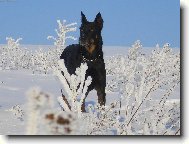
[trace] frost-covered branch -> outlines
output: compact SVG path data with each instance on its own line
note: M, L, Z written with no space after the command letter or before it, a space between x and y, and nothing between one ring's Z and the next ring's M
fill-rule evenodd
M66 21L65 19L62 23L60 20L57 20L58 25L58 29L55 29L55 31L57 35L57 37L52 36L48 36L47 39L53 39L55 41L54 44L56 48L57 54L60 56L64 49L65 45L66 39L71 39L76 40L76 38L72 36L66 36L68 32L72 32L77 30L76 29L75 25L77 25L77 23L66 24L65 25Z
M54 73L56 77L57 76L61 83L65 94L62 94L63 98L59 98L58 100L64 110L68 111L72 110L71 111L78 113L78 116L81 116L81 106L83 103L88 87L91 83L92 80L90 76L85 79L85 76L87 68L87 64L83 64L82 62L80 67L76 69L75 76L74 74L70 75L68 72L66 66L65 68L64 60L60 60L58 61L59 67L58 69L54 69ZM62 100L64 101L61 101ZM70 107L72 108L69 108Z

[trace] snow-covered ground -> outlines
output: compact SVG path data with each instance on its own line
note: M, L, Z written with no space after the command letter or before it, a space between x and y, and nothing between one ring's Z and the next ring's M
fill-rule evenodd
M26 70L0 70L0 134L5 135L15 135L26 134L26 123L27 121L25 112L26 108L25 104L27 100L26 93L30 87L40 87L42 90L52 94L53 95L55 99L59 96L61 95L60 89L60 84L58 80L51 74L32 74L32 71ZM111 56L119 54L126 55L128 52L128 47L118 47L114 46L110 47L110 46L106 47L106 45L103 49L105 57L105 59L109 56ZM173 101L178 103L180 100L180 86L177 86L175 90L171 96L169 97L170 101ZM96 93L97 92L93 91L91 92L90 92L86 100L86 104L92 104L97 102L97 98ZM24 115L21 120L21 118L15 114L13 110L11 110L12 107L18 105L19 105L23 111ZM107 104L109 104L118 98L116 93L113 93L107 92ZM31 46L33 45L27 46L28 45L22 47L27 47L28 50L33 50L41 48L45 50L47 48L54 48L51 46ZM159 88L157 92L156 90L154 96L155 94L154 100L156 99L160 99L160 96L163 94L164 90ZM143 48L144 52L147 53L151 52L151 48ZM180 50L176 47L173 51L177 52ZM58 104L57 102L57 106L58 108Z

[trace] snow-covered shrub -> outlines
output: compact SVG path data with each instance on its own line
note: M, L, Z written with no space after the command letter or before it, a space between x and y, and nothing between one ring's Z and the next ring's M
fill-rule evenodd
M55 31L57 35L57 37L52 36L48 36L47 39L50 39L54 40L54 44L55 48L53 49L48 50L50 51L45 52L48 58L48 63L51 70L52 68L57 66L58 65L57 61L60 59L60 55L61 55L65 47L65 43L67 39L77 40L76 39L76 38L72 36L68 36L66 35L70 32L76 31L76 27L75 26L77 23L66 24L66 20L65 19L62 23L60 20L57 20L58 25L58 29L55 29Z
M23 121L24 112L21 107L20 105L14 105L12 108L7 110L8 111L12 112L15 117L20 120Z
M29 53L27 49L21 49L20 47L20 43L19 43L22 38L20 38L16 40L10 37L8 37L6 38L7 42L7 45L3 46L1 50L0 51L0 56L1 54L0 61L0 65L1 69L12 69L16 70L25 68L28 69L29 67L29 57L28 59Z
M112 78L107 84L107 91L114 92L118 92L120 99L120 111L124 120L124 128L122 128L123 134L142 134L163 135L165 130L168 128L167 124L170 119L172 119L172 115L168 111L174 107L170 104L168 108L165 103L168 103L168 98L172 93L176 87L180 82L180 54L175 54L169 46L169 44L165 44L161 49L157 47L148 57L140 51L142 47L139 40L135 42L135 43L129 50L128 56L115 56L109 59L107 63L106 68L108 73ZM178 107L175 113L173 114L177 116L177 121L171 123L175 127L180 128L180 120L179 103L177 103ZM154 103L155 97L159 91L165 91L158 103ZM146 132L147 124L149 129L147 134ZM165 134L170 134L174 133L174 129L173 131Z
M55 76L57 76L61 83L64 91L62 94L62 97L58 98L59 102L62 106L65 111L70 111L74 112L78 114L78 116L81 116L81 107L83 103L83 101L89 85L91 84L92 80L92 79L89 75L85 80L86 69L87 71L88 67L86 63L81 63L81 66L75 70L76 75L72 74L72 75L69 74L66 67L65 68L64 60L59 60L58 62L59 66L57 70L56 68L54 71Z
M44 127L43 132L46 132L46 134L57 135L73 135L77 134L78 129L77 131L78 126L77 122L78 122L74 114L72 113L65 112L59 111L50 111L52 112L45 113L45 120L44 118L45 123Z
M32 69L33 73L36 72L47 74L47 73L50 68L48 56L45 52L44 53L42 49L38 49L40 50L36 50L34 51L36 52L32 53L31 58L31 63L30 68Z
M66 24L66 23L65 19L62 23L60 20L57 20L58 25L58 29L54 29L58 37L48 36L48 39L53 39L55 48L51 49L45 51L41 49L33 51L29 51L26 49L20 48L20 43L21 38L15 40L12 38L6 38L7 42L7 45L3 46L0 50L0 68L4 70L5 69L12 69L16 70L21 69L27 69L32 70L33 73L37 72L46 74L48 73L52 73L52 69L53 67L57 67L58 63L57 62L60 58L60 56L63 51L65 47L65 43L67 39L71 39L75 40L77 39L72 36L67 36L68 31L69 32L76 31L76 26L75 28L76 23Z
M48 36L47 39L53 39L54 41L54 46L56 47L55 51L57 51L54 53L58 54L59 58L61 54L62 53L65 46L65 43L67 39L71 39L76 40L76 38L72 36L66 36L68 32L71 32L76 31L76 27L75 26L77 23L66 24L66 20L62 20L64 21L62 22L59 20L57 20L58 25L58 29L55 29L56 35L57 33L57 38L53 36Z
M35 135L39 133L40 133L40 126L43 126L44 121L42 121L43 115L45 111L51 109L53 106L54 105L52 97L48 94L43 92L38 88L31 88L27 93L27 97L28 101L27 106L28 110L27 111L27 118L28 120L26 134L31 135Z
M75 40L77 39L72 36L67 36L68 31L69 32L76 31L76 27L73 27L77 24L76 23L66 24L66 23L65 19L62 23L60 20L57 20L58 25L58 29L55 29L55 31L57 35L57 37L52 36L48 36L47 39L53 39L54 41L54 45L55 47L46 51L41 50L43 49L36 50L36 51L32 53L31 60L31 66L30 68L32 69L33 73L37 72L41 73L45 73L45 74L54 72L53 71L53 68L58 66L58 60L60 59L60 55L61 55L65 47L65 43L67 39L71 39Z
M27 107L28 109L26 115L27 113L27 125L26 134L29 135L68 135L79 134L78 129L78 120L76 119L76 115L72 112L64 112L59 109L56 108L54 104L53 96L50 94L44 92L38 88L31 88L27 93L28 102L27 103Z
M112 104L109 108L108 105L106 110L101 107L98 105L94 106L90 105L88 106L89 112L87 113L82 113L74 111L63 111L59 109L56 108L54 104L54 100L52 99L52 95L46 93L42 91L38 88L32 88L27 92L27 96L28 100L27 107L28 109L26 113L27 119L28 120L27 125L26 134L29 135L84 135L88 135L113 134L112 130L114 125L115 128L116 113L114 108L116 105L116 103ZM64 103L61 99L60 103ZM63 104L64 108L65 110L65 105ZM80 111L81 109L77 110Z

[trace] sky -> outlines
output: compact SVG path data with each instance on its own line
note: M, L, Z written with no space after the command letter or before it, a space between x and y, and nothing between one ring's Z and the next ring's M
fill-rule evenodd
M57 26L57 20L66 20L68 23L77 22L77 28L79 28L81 23L81 10L86 16L89 22L95 19L97 13L101 12L104 22L102 34L104 45L109 46L131 46L136 40L140 40L143 46L149 47L158 44L161 46L165 43L170 43L172 47L180 47L180 0L0 0L0 44L6 43L6 37L12 37L16 39L20 37L24 39L21 42L21 44L48 45L54 44L52 40L47 40L47 36L51 35L56 36L55 29ZM69 33L69 35L75 36L77 39L79 36L79 29L76 30L78 31ZM68 40L67 45L73 43L78 43L78 41Z

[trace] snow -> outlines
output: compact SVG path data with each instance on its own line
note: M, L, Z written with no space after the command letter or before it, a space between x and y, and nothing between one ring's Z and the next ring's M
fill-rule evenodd
M36 74L38 73L33 74L31 70L0 70L0 134L7 135L21 135L26 134L26 125L27 121L26 114L26 105L27 99L26 92L32 87L40 87L44 91L52 94L55 99L61 95L60 88L61 90L60 83L54 75L50 74ZM128 52L128 47L105 46L103 48L105 59L106 59L110 56L121 54L125 56ZM175 88L175 90L168 100L172 103L176 102L179 103L180 101L180 85ZM86 105L90 104L94 105L97 101L96 91L92 90L89 94L86 100ZM118 100L118 93L107 92L107 105L108 105L115 100ZM14 112L10 110L12 107L18 105L23 111L25 115L20 119ZM20 47L26 47L30 50L35 50L39 48L39 47L45 50L54 47L52 46L45 46L25 45ZM161 95L166 91L162 88L154 92L155 94L154 100L160 99ZM151 48L142 48L147 53L151 52ZM180 50L177 48L173 50L177 52ZM59 107L58 103L57 101L56 106ZM106 77L109 79L109 76Z

